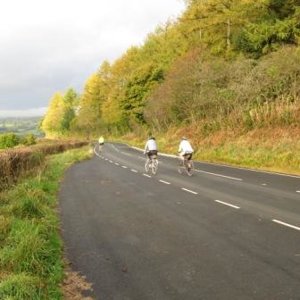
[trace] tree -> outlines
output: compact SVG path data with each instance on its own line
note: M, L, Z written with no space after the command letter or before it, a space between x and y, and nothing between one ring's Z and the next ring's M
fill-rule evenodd
M145 122L143 114L145 104L147 97L156 85L163 80L163 72L160 68L156 68L150 64L148 65L144 65L136 69L136 70L129 79L125 87L125 97L121 103L121 107L132 121L136 121L143 124Z
M98 72L91 75L85 84L84 91L80 99L79 104L79 108L78 115L74 123L74 129L77 130L86 132L89 134L98 130L99 131L103 125L102 114L102 108L103 104L108 98L109 90L110 70L110 66L108 62L104 62L101 66Z
M236 44L237 48L247 53L252 54L257 57L267 53L272 50L276 50L280 44L296 44L300 33L300 0L269 0L266 5L265 17L259 22L247 24L241 31L236 40Z
M56 92L53 96L50 101L50 104L45 116L42 122L42 124L41 128L45 133L47 137L55 137L59 135L62 135L63 128L61 123L63 119L65 112L65 106L63 98L63 96L60 92Z
M75 90L71 88L67 90L67 91L63 97L64 105L64 113L63 117L61 121L61 127L63 132L66 133L70 130L71 125L75 117L75 110L78 105L79 98Z

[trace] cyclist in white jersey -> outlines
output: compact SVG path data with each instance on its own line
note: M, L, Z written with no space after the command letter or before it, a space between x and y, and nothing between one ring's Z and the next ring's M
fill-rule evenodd
M155 137L151 137L147 140L144 150L144 154L147 154L149 159L151 159L151 156L156 155L157 155L158 151L156 142Z
M185 158L189 160L192 158L192 155L194 151L189 141L188 141L186 137L183 137L181 140L178 151L179 153L179 155L183 162L184 158Z

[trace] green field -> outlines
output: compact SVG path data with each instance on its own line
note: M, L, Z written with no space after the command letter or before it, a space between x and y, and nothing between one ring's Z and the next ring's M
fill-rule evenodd
M29 133L31 133L37 136L41 136L42 134L40 130L38 128L41 117L29 117L25 118L0 118L0 134L2 133L11 132L15 133L19 135L25 135Z

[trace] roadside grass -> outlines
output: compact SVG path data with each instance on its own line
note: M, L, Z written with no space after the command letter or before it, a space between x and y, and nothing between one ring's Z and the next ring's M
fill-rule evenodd
M263 146L252 147L251 145L241 147L234 144L230 144L210 149L204 148L199 148L195 157L201 160L209 162L225 163L226 164L256 169L300 175L300 168L299 153L298 155L296 149L291 145L286 145L284 148L278 147L271 148ZM298 154L299 152L299 145L298 147Z
M64 274L64 266L61 240L59 230L59 218L57 210L57 195L60 180L66 168L74 163L91 157L87 147L81 149L71 150L47 157L45 164L36 175L22 181L14 187L0 194L0 299L62 299L61 285Z
M270 128L268 129L257 129L237 136L224 133L217 136L212 136L201 141L198 144L196 155L198 159L210 162L216 162L262 170L286 173L300 175L300 130L297 128Z

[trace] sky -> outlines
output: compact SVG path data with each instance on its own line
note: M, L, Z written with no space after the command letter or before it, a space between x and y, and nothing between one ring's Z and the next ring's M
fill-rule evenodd
M0 117L43 115L53 94L58 91L64 91L71 87L81 92L88 77L97 70L105 59L111 62L120 57L131 45L142 45L149 33L154 31L156 27L179 16L184 11L184 0L179 0L20 0L1 1L0 8Z

